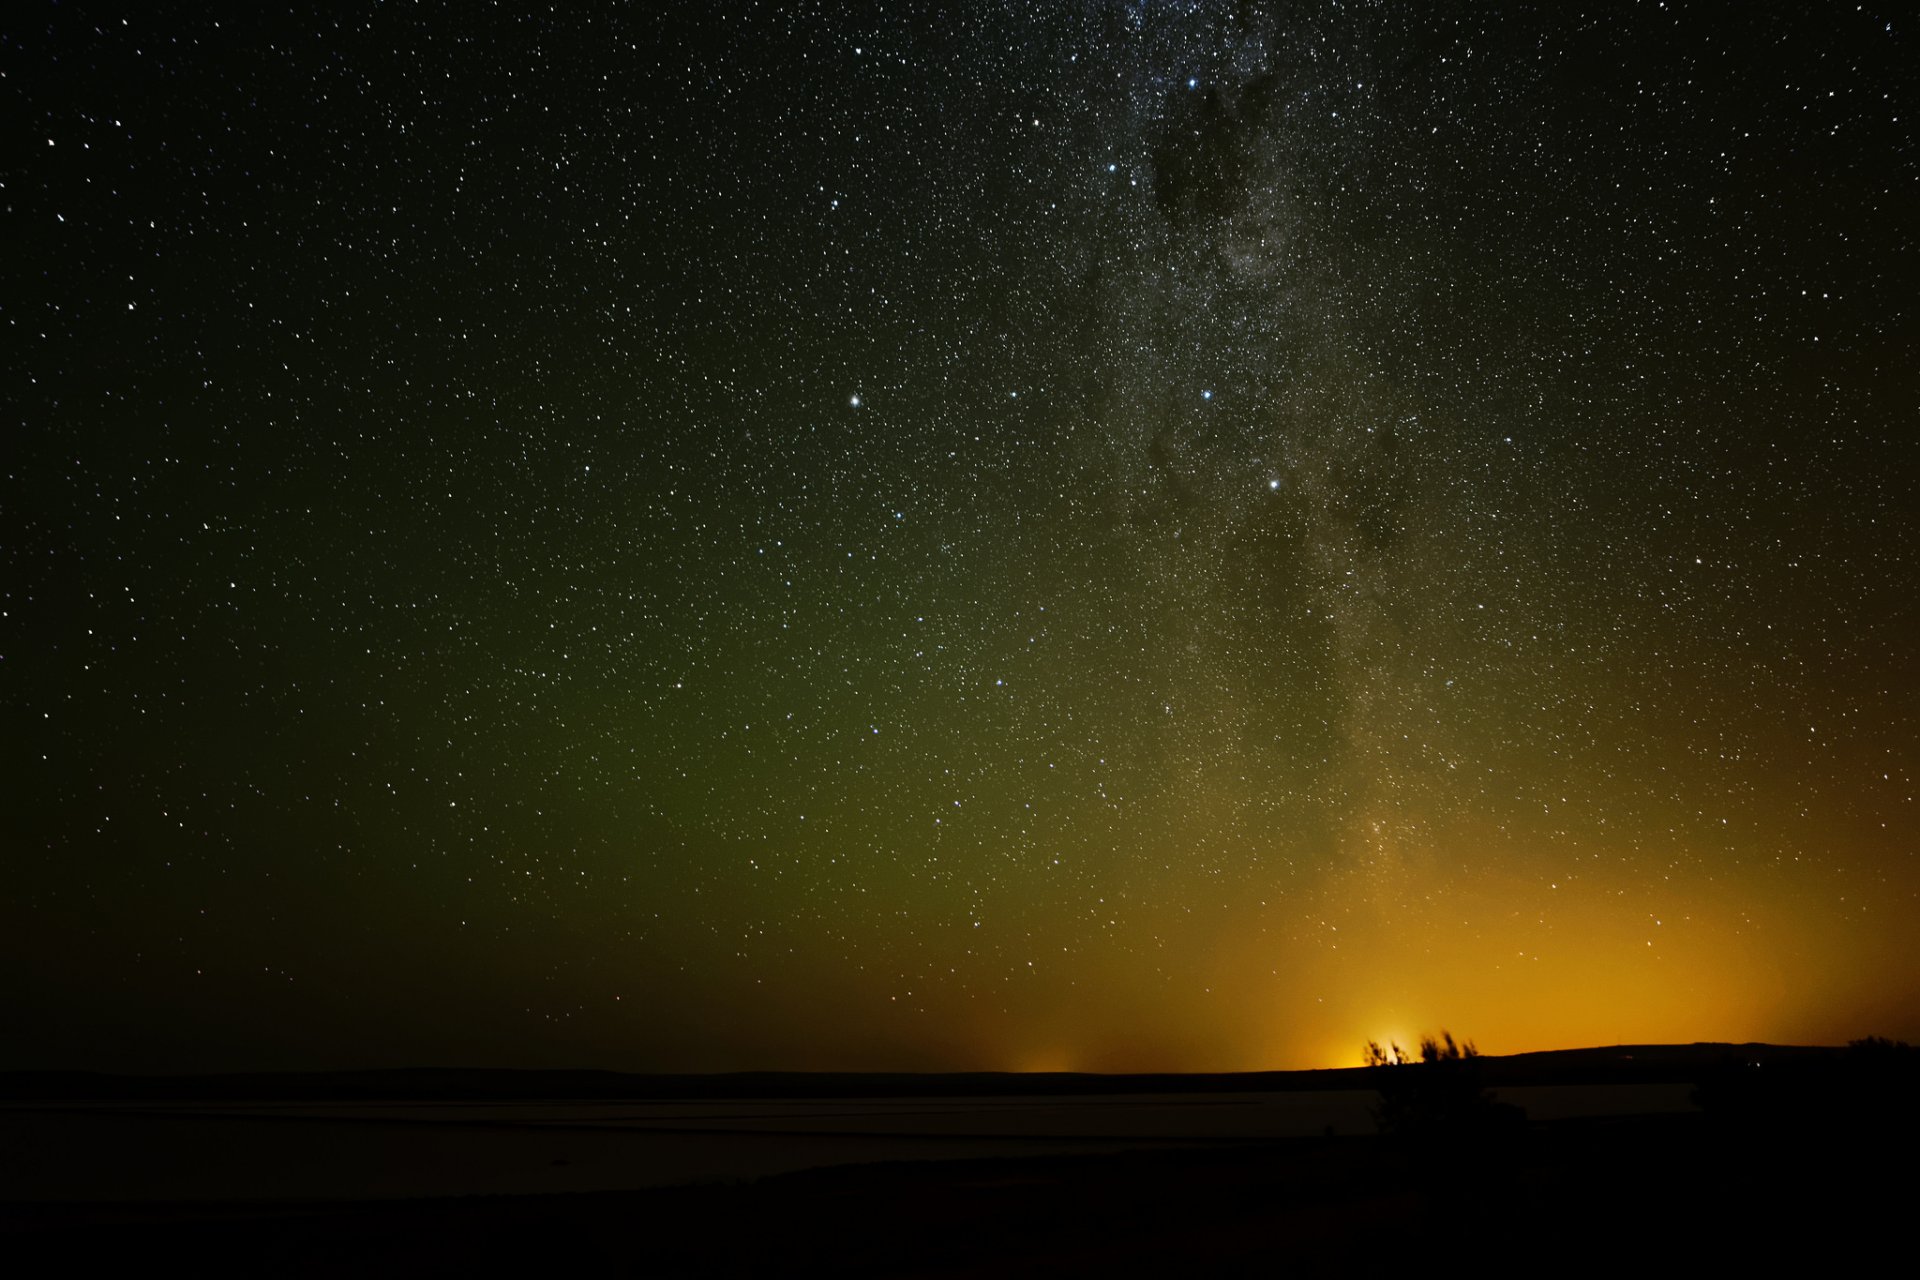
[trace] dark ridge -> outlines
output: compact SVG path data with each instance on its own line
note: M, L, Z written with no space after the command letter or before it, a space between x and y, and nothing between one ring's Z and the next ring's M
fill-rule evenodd
M742 1072L715 1074L647 1074L592 1070L531 1070L476 1068L425 1068L306 1072L261 1072L171 1076L136 1076L80 1071L20 1071L0 1073L0 1099L18 1101L315 1100L625 1099L812 1098L1287 1092L1373 1088L1367 1068L1358 1067L1315 1070L1195 1074ZM1700 1043L1689 1045L1634 1045L1538 1052L1481 1058L1482 1080L1490 1087L1688 1082L1729 1062L1788 1065L1835 1062L1847 1051L1833 1047Z

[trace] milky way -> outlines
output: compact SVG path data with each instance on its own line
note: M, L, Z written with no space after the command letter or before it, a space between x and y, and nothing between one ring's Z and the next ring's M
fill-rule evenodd
M1920 1035L1920 866L1914 861L1916 284L1912 42L1898 13L1865 7L1173 4L641 6L612 17L354 5L223 17L156 8L113 25L54 8L6 39L6 370L18 427L6 458L0 668L7 726L6 1065L154 1068L454 1062L672 1068L1239 1068L1344 1064L1365 1040L1448 1026L1494 1051L1627 1041Z

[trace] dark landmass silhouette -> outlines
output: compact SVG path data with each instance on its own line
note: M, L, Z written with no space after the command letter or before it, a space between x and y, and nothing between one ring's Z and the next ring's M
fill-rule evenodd
M434 1067L306 1072L258 1072L185 1075L124 1075L84 1071L0 1071L0 1100L637 1099L1058 1096L1109 1094L1287 1092L1374 1088L1370 1067L1348 1068L1240 1073L1018 1073L757 1072L658 1074L587 1070ZM1773 1064L1833 1062L1848 1052L1839 1047L1699 1042L1685 1045L1626 1045L1483 1056L1478 1060L1486 1087L1687 1082L1729 1060Z
M22 1275L183 1266L217 1274L490 1275L561 1269L654 1274L880 1274L1021 1275L1337 1271L1450 1256L1481 1269L1647 1272L1816 1265L1908 1247L1920 1061L1906 1046L1867 1040L1846 1048L1717 1044L1620 1046L1475 1059L1470 1089L1421 1098L1414 1066L1221 1075L817 1074L643 1075L582 1071L413 1070L145 1077L43 1071L0 1076L0 1248ZM647 1162L666 1159L678 1182L644 1181Z

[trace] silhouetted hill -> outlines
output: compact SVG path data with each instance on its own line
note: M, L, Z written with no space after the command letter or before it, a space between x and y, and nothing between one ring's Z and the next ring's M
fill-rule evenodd
M606 1071L431 1068L314 1072L272 1072L169 1076L135 1076L73 1071L0 1072L0 1100L366 1100L582 1099L653 1100L769 1097L804 1098L1281 1092L1373 1088L1366 1068L1357 1068L1245 1073L1145 1074L1027 1073L854 1073L754 1072L711 1074L643 1074ZM1809 1064L1835 1062L1847 1051L1835 1047L1699 1043L1687 1045L1630 1045L1491 1056L1481 1059L1482 1079L1487 1086L1689 1082L1730 1063Z

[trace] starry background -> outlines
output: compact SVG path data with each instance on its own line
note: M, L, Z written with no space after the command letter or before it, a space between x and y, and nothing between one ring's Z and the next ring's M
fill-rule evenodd
M1450 1027L1495 1052L1627 1041L1920 1035L1920 861L1915 860L1916 298L1915 43L1897 6L1135 3L644 4L598 13L445 5L26 7L2 31L5 439L0 515L6 839L0 930L5 1065L163 1069L449 1063L626 1067L1222 1069L1350 1064L1362 1039Z

